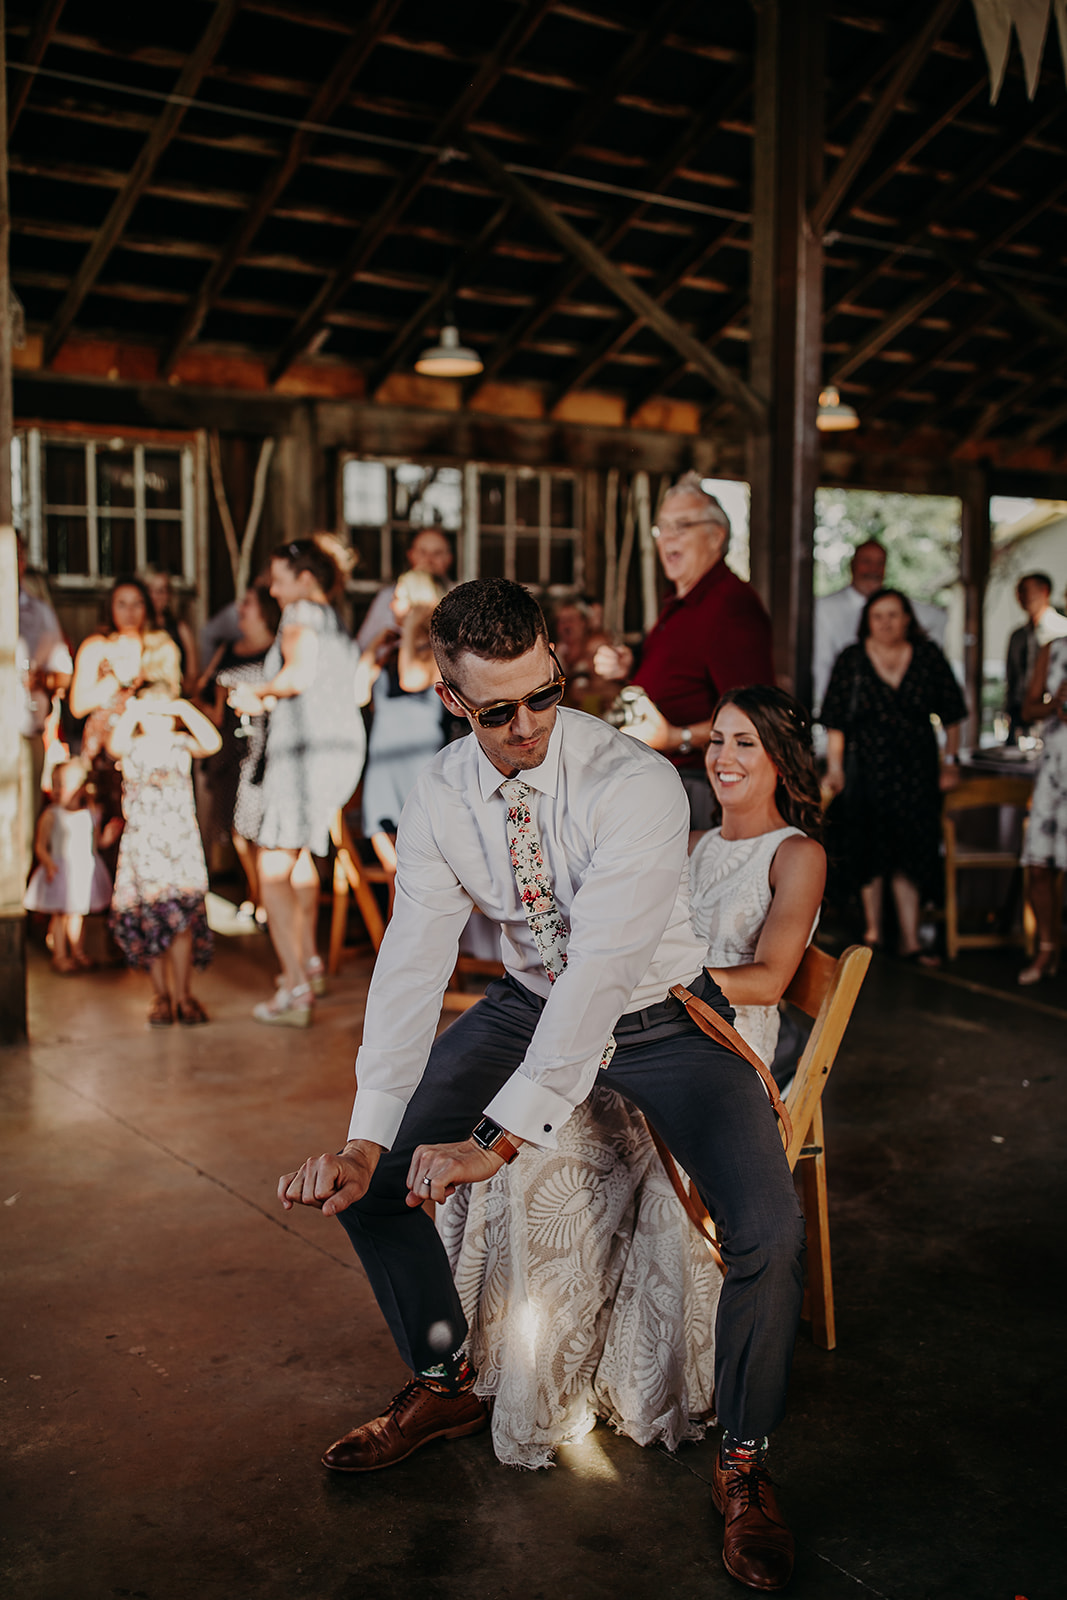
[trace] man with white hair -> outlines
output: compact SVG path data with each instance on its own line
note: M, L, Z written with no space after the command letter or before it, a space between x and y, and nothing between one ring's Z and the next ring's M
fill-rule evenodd
M644 642L639 669L631 675L635 656L627 647L602 646L595 656L594 668L601 677L621 682L629 680L646 691L645 713L624 730L667 756L677 768L689 798L694 829L711 827L711 793L704 770L703 753L710 739L712 713L722 693L733 687L774 683L770 619L754 588L731 572L724 560L730 533L729 517L716 497L705 492L698 474L690 471L663 496L655 534L663 571L675 586Z

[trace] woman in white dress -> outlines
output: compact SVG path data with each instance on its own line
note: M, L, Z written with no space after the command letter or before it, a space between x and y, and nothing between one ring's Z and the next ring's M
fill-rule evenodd
M503 1167L488 1183L463 1187L437 1213L469 1325L468 1350L480 1394L495 1396L492 1430L495 1453L504 1464L531 1468L549 1465L558 1446L587 1434L601 1418L642 1445L699 1438L714 1409L714 1329L721 1275L673 1192L641 1116L610 1090L597 1087L564 1125L555 1151L525 1147L518 1162ZM825 879L825 855L818 840L819 800L808 717L796 701L775 688L733 690L716 708L706 767L723 814L722 826L699 838L690 863L695 927L708 941L708 968L737 1010L737 1028L769 1064L777 1038L778 1003L814 930Z
M1037 925L1037 946L1033 959L1018 975L1018 983L1027 987L1055 974L1058 954L1056 919L1062 914L1055 891L1056 874L1067 871L1067 639L1059 638L1046 645L1039 653L1023 707L1023 718L1028 722L1042 721L1044 752L1036 781L1021 862L1029 868L1029 897Z

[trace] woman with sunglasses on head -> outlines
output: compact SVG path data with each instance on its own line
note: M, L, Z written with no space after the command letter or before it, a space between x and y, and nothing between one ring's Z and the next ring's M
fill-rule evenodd
M365 734L355 695L356 652L330 601L342 583L336 561L314 538L277 546L270 562L270 593L282 608L280 629L264 663L265 681L235 687L228 702L238 715L269 716L262 777L262 813L256 838L261 895L281 973L275 998L254 1007L253 1016L264 1024L304 1027L311 1022L313 996L324 988L324 967L315 944L319 891L318 874L311 857L328 854L330 822L356 789L365 753Z

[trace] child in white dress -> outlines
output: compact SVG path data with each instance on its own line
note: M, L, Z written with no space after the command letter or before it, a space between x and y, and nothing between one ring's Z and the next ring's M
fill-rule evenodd
M98 814L90 802L86 786L87 770L79 761L58 762L52 773L52 802L40 816L35 834L35 854L38 864L29 881L23 904L28 911L51 913L49 932L55 970L65 975L91 967L83 946L84 916L108 909L112 888L110 876L97 848L112 843L118 829L100 836Z

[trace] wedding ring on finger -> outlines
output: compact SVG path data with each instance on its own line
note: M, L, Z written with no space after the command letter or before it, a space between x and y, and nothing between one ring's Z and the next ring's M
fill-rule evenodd
M423 1186L430 1187L432 1182L430 1175L423 1178Z

